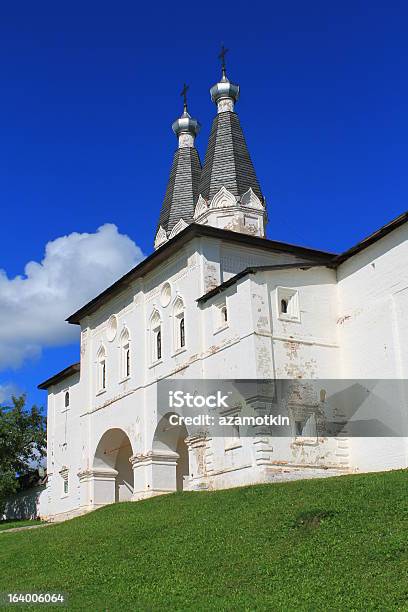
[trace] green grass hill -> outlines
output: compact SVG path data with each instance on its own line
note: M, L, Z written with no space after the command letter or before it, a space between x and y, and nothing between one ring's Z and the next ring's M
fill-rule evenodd
M255 486L216 492L179 493L140 502L116 504L64 523L31 530L0 534L0 592L63 593L67 596L67 608L74 610L269 610L343 610L408 610L408 471L400 471Z

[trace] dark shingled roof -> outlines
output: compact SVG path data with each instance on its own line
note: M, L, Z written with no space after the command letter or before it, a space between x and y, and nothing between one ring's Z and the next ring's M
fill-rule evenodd
M159 224L169 233L182 217L186 223L191 223L193 219L195 205L197 201L199 193L199 184L201 172L201 164L197 150L193 147L177 148L173 161L170 176L160 214Z
M251 266L246 268L206 293L196 300L197 303L202 304L206 302L213 297L238 282L242 278L248 275L264 271L283 271L296 269L307 270L318 267L326 267L333 268L333 258L324 263L324 262L317 263L309 262L300 262L285 264L276 264L256 266Z
M262 202L263 198L256 174L251 160L237 114L230 111L218 113L214 119L200 181L199 192L205 199L209 200L224 186L236 197L242 196L250 187Z
M38 385L37 389L45 390L55 384L76 373L80 372L80 362L71 365L66 368L45 381Z

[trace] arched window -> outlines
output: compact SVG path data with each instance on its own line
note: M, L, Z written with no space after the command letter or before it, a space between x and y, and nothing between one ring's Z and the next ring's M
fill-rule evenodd
M156 355L157 359L161 359L162 355L162 344L161 333L161 329L159 329L156 334Z
M281 299L281 313L286 314L288 311L288 301L285 299Z
M177 350L185 347L186 342L185 325L185 312L183 300L178 296L174 304L173 314L174 318L174 346L175 350Z
M161 320L159 312L156 309L151 316L151 356L152 362L159 361L162 357L162 339Z
M70 399L69 391L66 391L65 394L64 402L65 408L69 407Z
M185 321L184 316L183 316L180 321L179 325L180 337L180 346L183 347L185 346Z
M223 324L227 324L228 320L228 315L227 306L225 305L221 307L221 321Z
M124 379L129 377L131 372L130 349L130 344L129 333L126 327L122 333L120 338L121 358L121 378Z
M97 362L98 371L97 374L97 382L99 391L106 389L106 352L104 347L101 347L98 353Z

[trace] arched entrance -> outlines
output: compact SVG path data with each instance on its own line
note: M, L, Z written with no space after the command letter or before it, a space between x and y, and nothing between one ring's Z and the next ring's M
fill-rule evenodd
M173 413L169 413L162 417L157 426L154 434L152 450L153 452L153 459L155 468L153 472L153 488L155 489L180 491L186 488L186 484L189 474L189 458L188 449L185 441L188 435L185 425L172 425L169 419Z
M94 495L96 503L111 503L119 501L129 501L132 497L134 485L133 480L133 471L132 466L129 460L133 453L131 444L127 435L122 429L111 429L104 433L97 446L94 457L93 468L95 482L94 485Z

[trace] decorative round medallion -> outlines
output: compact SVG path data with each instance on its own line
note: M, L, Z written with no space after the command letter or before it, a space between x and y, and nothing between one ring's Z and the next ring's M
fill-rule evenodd
M163 284L161 291L161 295L160 300L162 307L167 307L171 300L171 288L170 283L167 282Z
M117 333L118 325L118 323L116 315L113 315L109 318L108 323L107 330L106 334L108 341L112 342L115 338Z

